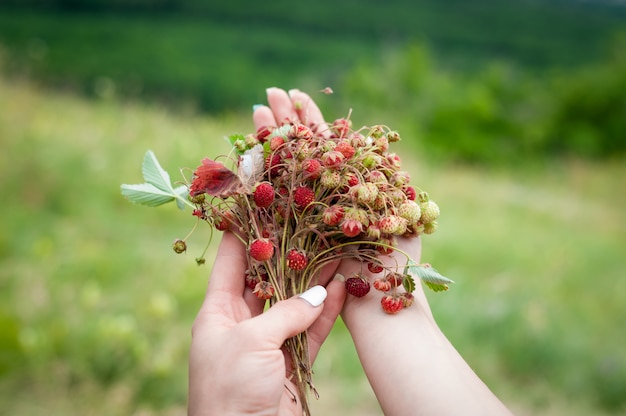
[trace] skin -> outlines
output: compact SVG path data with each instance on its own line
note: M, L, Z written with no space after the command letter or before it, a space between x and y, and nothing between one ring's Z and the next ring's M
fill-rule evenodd
M509 411L479 378L454 348L437 326L421 286L416 288L414 304L393 316L385 314L380 307L380 292L373 290L362 298L347 297L341 280L332 280L334 266L324 270L318 282L326 287L328 295L323 305L314 307L302 299L293 298L278 303L263 314L263 303L245 287L243 276L246 262L243 244L227 231L221 243L210 279L206 297L193 326L189 382L189 415L297 415L302 414L300 404L291 400L295 387L287 378L287 359L280 348L285 339L308 329L312 361L340 313L353 338L362 365L385 415L509 415ZM267 92L269 106L256 106L253 116L255 127L279 125L286 121L301 122L325 132L326 125L318 107L308 95L298 90L287 91L271 87ZM399 248L416 262L420 261L421 247L419 238L399 240ZM348 276L365 270L357 261L343 260L336 269L337 276ZM384 260L402 266L408 259L397 251Z

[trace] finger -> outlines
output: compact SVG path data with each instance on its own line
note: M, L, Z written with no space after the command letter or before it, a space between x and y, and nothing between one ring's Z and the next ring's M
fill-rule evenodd
M311 364L313 364L321 346L328 336L334 325L336 320L342 309L346 296L346 291L344 283L338 280L333 280L326 287L328 295L324 303L324 308L321 315L311 326L308 331L309 347L309 353Z
M253 292L253 291L248 289L244 289L244 293L243 298L250 311L251 317L254 317L261 314L263 312L266 301L257 297Z
M297 89L291 89L289 93L293 106L297 113L301 123L311 127L316 132L320 132L324 134L329 134L328 127L324 120L321 110L309 95Z
M244 274L247 266L247 259L244 245L231 231L225 231L217 253L211 274L207 291L207 296L215 292L225 292L237 296L242 296L245 284Z
M268 107L263 105L254 106L253 115L253 119L254 125L257 130L262 127L267 126L275 127L277 124L271 109Z
M319 317L323 310L322 305L327 295L326 289L322 286L314 286L302 294L283 301L278 302L265 312L241 323L240 329L254 340L253 344L258 348L272 350L280 348L286 339L304 331Z
M330 262L322 267L320 272L315 283L321 285L326 286L336 274L336 270L342 260L337 259Z
M273 87L266 90L269 105L274 115L274 117L278 125L295 122L299 122L299 117L289 96L285 90Z

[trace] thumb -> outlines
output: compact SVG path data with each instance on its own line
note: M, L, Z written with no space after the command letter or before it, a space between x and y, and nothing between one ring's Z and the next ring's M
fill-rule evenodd
M326 298L327 294L326 289L322 286L318 285L310 288L302 294L283 301L278 302L265 312L247 322L255 321L253 327L265 341L270 343L270 348L279 348L287 338L294 336L308 329L320 315L323 309L322 304Z

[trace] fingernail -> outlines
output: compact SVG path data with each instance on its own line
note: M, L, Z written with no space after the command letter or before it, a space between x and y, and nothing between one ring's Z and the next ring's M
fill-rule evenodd
M333 280L336 280L341 282L345 282L345 276L339 273L338 273L334 276Z
M252 106L252 109L254 113L257 109L258 109L264 106L263 104L256 104Z
M314 307L321 305L327 297L327 292L325 288L321 285L317 285L310 288L299 296L301 298L308 302L308 303Z
M298 89L290 89L288 92L288 94L290 97L295 93L300 92L300 90Z

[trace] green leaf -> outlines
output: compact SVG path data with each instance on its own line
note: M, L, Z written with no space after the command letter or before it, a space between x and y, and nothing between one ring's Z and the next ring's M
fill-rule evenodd
M176 200L178 207L182 210L185 205L195 208L187 199L188 191L185 185L174 188L171 182L169 174L162 168L153 152L149 150L146 153L142 166L142 174L146 183L133 185L125 184L121 184L121 192L129 201L143 205L154 207Z
M168 192L173 191L169 175L160 165L155 155L152 151L148 150L146 153L142 166L142 173L145 181L163 191Z
M411 293L415 290L415 281L411 275L407 274L406 274L404 279L403 282L403 286L406 291L406 292Z
M159 189L153 185L148 183L131 185L125 184L121 185L121 193L131 202L152 207L155 207L170 202L175 199L172 195Z
M238 140L244 140L245 142L245 136L241 134L233 134L227 138L229 142L235 151L239 154L243 154L244 152L240 150L238 150L235 146L235 142Z
M436 292L448 290L450 284L454 284L454 281L440 274L438 271L431 267L422 266L410 261L405 268L405 272L411 275L419 278L431 289Z

